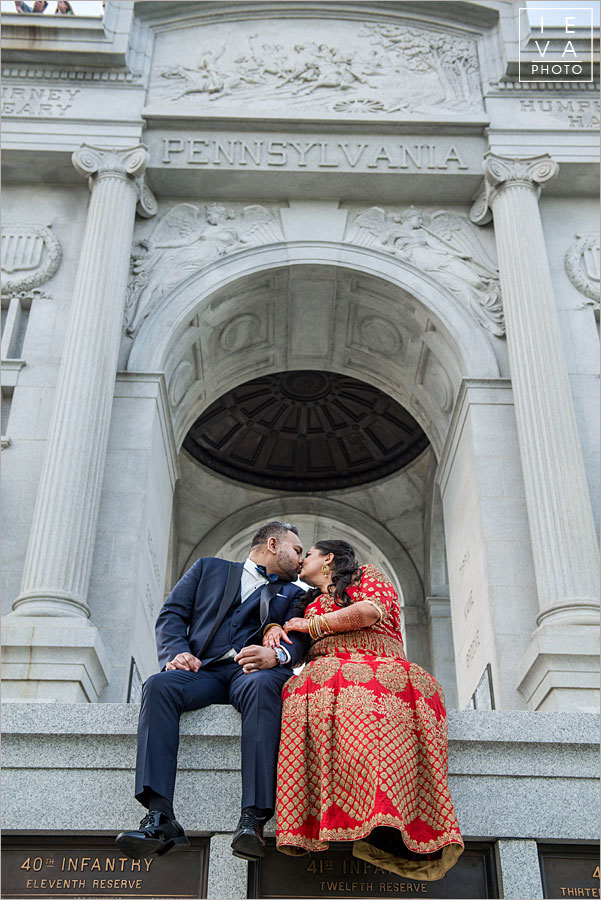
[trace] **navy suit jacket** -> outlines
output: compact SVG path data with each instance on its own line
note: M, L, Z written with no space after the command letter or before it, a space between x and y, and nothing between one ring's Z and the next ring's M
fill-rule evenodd
M209 648L206 644L219 611L231 567L236 567L240 579L244 564L214 558L199 558L176 584L164 603L156 623L156 637L159 662L161 669L178 653L189 652L198 657ZM244 645L262 643L262 629L267 623L276 622L282 624L291 616L293 607L303 592L296 584L277 582L277 595L272 597L266 622L261 623L259 593L242 604L239 631L244 631L246 638ZM295 632L290 635L293 645L284 644L291 656L291 665L297 665L305 654L308 643L306 635Z

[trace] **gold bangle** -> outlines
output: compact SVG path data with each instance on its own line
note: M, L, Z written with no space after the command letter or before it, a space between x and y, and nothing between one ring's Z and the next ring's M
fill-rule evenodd
M315 624L314 617L310 617L309 619L308 617L308 628L310 636L313 640L317 640L317 636L315 632L315 627L314 629Z
M263 637L267 632L267 631L274 627L278 627L281 628L282 626L278 623L269 623L263 630Z
M327 620L326 615L322 614L321 618L322 620L322 624L324 635L331 635L333 632L331 627Z

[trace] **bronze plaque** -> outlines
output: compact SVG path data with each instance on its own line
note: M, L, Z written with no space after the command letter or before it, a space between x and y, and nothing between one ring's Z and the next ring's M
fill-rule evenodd
M191 848L186 851L140 860L131 860L119 852L114 845L114 838L73 837L68 840L29 836L25 837L4 837L2 844L2 897L17 900L21 898L167 898L206 898L209 846L209 838L191 838Z
M368 898L400 897L459 898L498 898L493 844L469 843L454 867L440 881L426 882L400 877L353 857L350 843L331 843L329 850L300 857L292 857L277 852L272 839L267 842L269 851L264 859L249 867L249 897L258 898L336 898Z
M539 851L544 897L559 900L563 898L600 898L599 846L539 845Z

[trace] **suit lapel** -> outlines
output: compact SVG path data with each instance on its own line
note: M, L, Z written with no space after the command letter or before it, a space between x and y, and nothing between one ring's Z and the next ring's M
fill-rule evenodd
M222 598L217 614L210 631L200 650L197 655L201 658L205 648L209 646L211 642L233 601L240 586L242 575L243 565L233 563L230 565Z

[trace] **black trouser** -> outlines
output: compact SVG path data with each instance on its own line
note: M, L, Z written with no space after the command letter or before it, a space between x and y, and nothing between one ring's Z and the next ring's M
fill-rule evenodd
M244 673L242 667L232 660L208 664L196 673L178 670L161 672L148 678L143 687L138 733L138 745L136 769L136 798L147 807L147 790L173 801L179 742L179 719L182 712L202 708L212 704L230 704L242 714L241 764L242 772L242 808L251 807L273 811L275 804L276 773L281 724L281 689L293 672L286 666Z

